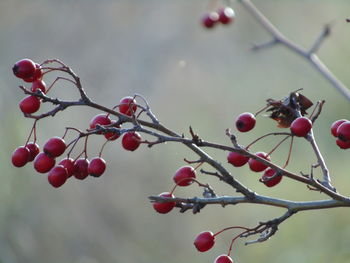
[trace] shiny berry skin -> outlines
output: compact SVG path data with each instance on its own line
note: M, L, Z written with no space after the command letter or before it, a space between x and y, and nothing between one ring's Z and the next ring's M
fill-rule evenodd
M254 159L250 158L248 162L250 169L255 172L260 172L264 171L267 167L268 166L259 161ZM269 161L270 161L270 158L266 153L262 152L258 152L254 154L260 157Z
M235 152L230 152L227 157L227 159L228 163L229 163L236 167L240 167L244 165L249 161L249 157L245 156Z
M214 26L219 20L219 14L215 12L210 12L205 14L202 19L202 24L204 27L209 29L214 27Z
M132 113L135 113L137 109L136 100L132 97L128 96L121 99L119 105L119 112L126 115L130 116L134 114Z
M241 114L237 117L235 124L237 129L241 132L247 132L253 129L255 125L256 121L255 117L252 113L246 112Z
M337 144L339 148L344 149L349 149L350 147L350 140L346 141L343 141L338 138L336 140L336 144Z
M19 106L22 112L26 114L30 114L34 113L39 110L41 102L40 103L40 99L35 96L28 96L26 97L20 101Z
M12 69L15 76L19 78L30 78L34 76L36 70L36 66L34 62L32 60L28 59L23 59L17 62L16 62Z
M16 167L22 167L28 163L30 157L30 153L29 149L24 146L21 146L14 150L14 151L11 158L12 160L12 164Z
M268 187L272 187L280 183L282 179L282 175L279 175L275 176L276 172L276 171L270 168L264 172L264 173L261 179L261 183L262 182ZM271 179L268 179L272 177L275 177Z
M312 127L312 123L308 118L304 117L299 117L293 121L290 126L290 129L293 135L300 137L305 137L310 131Z
M218 13L219 15L219 21L223 24L229 24L233 21L235 14L234 10L232 8L228 7L224 7L224 8L219 9Z
M209 231L204 231L206 232L201 232L195 239L194 244L197 250L201 252L204 252L209 250L213 247L215 242L215 238L213 233Z
M67 170L61 165L57 165L51 169L48 175L48 181L53 187L57 188L63 185L66 181L68 177L67 174Z
M36 80L32 83L31 90L32 92L36 92L39 88L45 95L46 91L46 85L44 81L39 79L40 80Z
M37 155L39 154L40 150L38 144L37 144L33 142L26 144L26 148L30 151L30 156L28 161L30 162L34 160Z
M58 137L52 137L46 142L43 148L43 151L48 155L52 157L57 157L63 154L66 149L66 145L64 140L62 138Z
M34 167L37 172L41 173L45 173L50 171L55 165L55 159L52 158L43 152L41 152L35 157L34 162Z
M68 178L72 176L75 170L74 161L72 158L64 158L66 159L62 159L58 164L58 165L62 165L67 171L67 176Z
M227 255L224 254L219 256L215 259L214 263L233 263L233 260Z
M88 172L89 160L84 158L79 158L81 159L76 160L74 164L74 170L75 170L73 174L75 178L81 180L85 179L88 175Z
M104 172L106 168L106 164L105 160L99 157L94 157L90 162L88 166L88 172L91 176L96 177L100 177Z
M344 122L340 125L339 126L337 130L337 137L341 140L346 141L350 140L350 123L349 121L345 121L347 122Z
M334 122L333 123L331 126L331 134L335 137L337 137L338 136L337 131L338 127L343 123L349 121L345 119L340 119L342 120L338 120Z
M122 144L123 148L129 151L135 151L139 146L141 142L141 138L142 139L139 133L135 132L131 131L133 132L128 132L123 135L122 140Z
M112 123L111 120L108 115L104 114L98 114L100 115L96 115L90 122L90 129L95 129L97 124L98 124L102 126L109 125Z
M191 180L196 178L196 176L195 171L193 167L189 166L183 166L176 171L173 177L174 182L178 185L181 186L187 186L191 184L192 184L193 180Z
M36 68L34 75L28 78L23 78L24 81L30 83L35 81L36 80L40 80L42 78L43 74L43 72L40 65L36 63L35 62Z
M176 203L174 202L154 202L153 205L153 207L158 213L165 214L169 212L174 208ZM161 197L169 197L174 198L176 197L168 192L164 192L159 195Z

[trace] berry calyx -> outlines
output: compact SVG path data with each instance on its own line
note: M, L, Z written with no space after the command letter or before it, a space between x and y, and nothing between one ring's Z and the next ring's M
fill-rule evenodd
M57 157L63 154L66 149L66 145L64 140L62 138L58 137L52 137L54 138L50 138L45 144L43 148L43 151L48 155L52 157Z
M26 97L20 101L19 106L22 112L26 114L30 114L34 113L39 110L40 106L41 103L39 98L35 96L28 96Z
M290 129L293 135L300 137L305 137L310 131L312 127L312 123L309 118L303 117L299 117L293 121L290 126Z
M33 142L29 143L27 143L26 147L30 152L29 160L28 160L29 162L33 161L38 154L39 154L40 150L38 144L37 144Z
M248 162L250 169L255 172L260 172L264 171L267 167L268 166L259 161L254 159L250 158ZM255 155L267 160L268 161L270 161L270 157L264 152L256 152Z
M139 133L132 131L124 134L122 140L122 144L123 148L129 151L134 151L138 148L141 143L141 139L142 139Z
M105 160L100 157L94 157L90 162L88 166L88 172L91 176L96 177L100 177L104 172L106 168L106 164Z
M233 263L233 260L227 255L224 254L219 256L215 259L214 263Z
M88 172L89 160L84 158L79 158L81 159L77 159L74 164L74 172L73 174L75 178L81 180L85 179L88 175L89 174Z
M232 8L228 7L223 7L225 8L220 8L218 12L219 16L219 20L221 23L226 25L227 24L231 23L233 21L235 14L234 10Z
M282 175L278 174L279 175L276 175L276 171L271 168L268 168L264 173L261 179L261 183L262 182L268 187L272 187L280 183L282 179Z
M33 82L31 87L31 91L34 92L36 92L38 89L42 91L45 95L46 91L46 85L44 81L39 79L34 81Z
M202 19L202 24L205 28L209 29L214 27L214 26L219 20L219 14L216 12L211 12L204 14L204 15Z
M228 163L229 163L236 167L240 167L244 165L249 161L249 157L245 156L235 152L230 152L227 157L227 159Z
M331 128L331 134L335 137L337 137L338 136L337 131L338 127L343 123L349 121L345 119L340 119L342 120L338 120L332 123Z
M179 186L187 186L191 184L192 184L193 180L192 179L196 178L196 174L194 168L190 166L183 166L176 171L173 177L174 182Z
M205 231L203 232L202 232L195 238L194 243L195 246L198 251L203 252L207 251L213 247L215 242L215 238L214 234L210 231Z
M34 62L32 60L28 59L23 59L17 62L16 62L12 69L15 76L22 79L26 78L30 78L34 76L36 70L36 66Z
M350 139L350 121L346 121L339 125L339 126L336 133L338 138L343 141L349 141Z
M235 124L237 129L241 132L247 132L253 129L255 125L256 121L254 114L247 112L240 114L237 118Z
M340 140L342 139L337 138L336 140L336 144L337 144L339 148L344 149L349 149L350 147L350 140L346 141Z
M57 165L51 169L48 175L48 181L53 187L57 188L63 185L66 181L68 177L67 174L67 170L61 165Z
M72 158L68 158L68 157L64 159L62 159L59 163L59 165L62 165L67 171L67 176L68 178L72 176L75 170L74 164L74 160Z
M121 99L119 105L119 112L126 115L130 116L134 114L136 112L137 108L136 101L133 97L128 96Z
M44 173L48 172L54 167L55 163L55 159L52 158L43 152L41 152L35 157L34 162L34 167L36 171L40 173Z
M154 202L153 205L153 207L158 213L165 214L169 212L174 208L176 203L174 202ZM176 197L172 194L168 192L164 192L159 195L161 197L169 197L174 198Z
M28 163L30 156L30 152L28 148L24 146L21 146L14 150L14 151L11 158L12 162L12 164L16 167L22 167Z

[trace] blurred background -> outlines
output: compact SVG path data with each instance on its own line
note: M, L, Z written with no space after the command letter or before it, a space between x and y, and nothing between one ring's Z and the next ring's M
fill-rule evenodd
M84 181L70 180L61 188L53 189L48 183L45 175L36 174L31 163L20 169L11 166L10 159L12 151L25 143L32 124L31 120L24 119L17 105L24 96L17 86L23 83L12 75L11 67L17 60L28 57L39 63L49 58L58 58L70 66L81 77L85 90L93 100L110 107L117 104L122 97L138 93L144 95L163 124L179 133L187 133L190 124L204 140L229 144L224 132L226 128L232 128L237 115L246 111L254 112L263 107L267 98L281 99L293 90L304 88L303 94L315 102L321 99L327 100L322 115L314 126L316 137L330 169L334 184L343 195L350 195L348 153L339 149L330 133L330 125L335 120L349 117L350 104L306 62L280 46L256 53L249 51L253 44L268 41L270 37L237 2L233 1L232 6L236 12L236 21L229 26L218 26L212 30L204 30L200 24L201 17L207 10L209 1L189 0L166 1L154 0L0 0L0 120L0 163L1 171L0 198L0 263L96 263L213 262L215 257L227 252L230 240L236 233L228 231L218 237L216 247L205 253L196 252L192 244L196 234L205 230L216 232L225 227L237 225L252 227L258 223L282 215L282 209L251 205L229 207L211 206L196 215L174 211L166 215L156 214L148 200L148 196L171 190L172 177L177 168L184 164L183 158L196 159L195 155L180 145L168 143L151 148L143 147L132 153L122 149L119 140L107 145L103 156L107 162L107 170L101 178L88 178ZM350 209L334 209L301 213L294 216L280 226L280 231L267 242L244 247L244 240L237 240L232 253L235 262L318 262L349 263ZM319 53L320 57L345 84L350 85L350 25L344 21L350 14L349 1L264 0L256 1L258 6L283 33L304 47L310 47L326 23L333 23L333 34L325 42ZM327 197L285 178L278 187L267 189L247 167L233 169L226 164L226 152L207 151L231 170L233 175L258 193L293 200L319 200ZM63 135L64 127L69 126L85 129L93 116L100 112L85 108L73 108L38 123L38 143L42 146L49 137ZM315 159L308 144L297 138L289 167L290 171L307 173ZM270 131L278 131L272 120L259 116L256 129L247 134L238 134L239 144L246 145L255 138ZM50 95L68 99L78 98L76 91L68 83L60 83ZM205 175L198 175L201 181L210 183L219 195L236 195L232 189ZM287 155L288 143L272 154L273 161L283 165ZM254 151L269 151L276 143L277 138L269 138L253 147ZM89 157L94 157L99 151L103 140L94 137L89 143ZM175 191L178 196L200 196L201 192L194 186Z

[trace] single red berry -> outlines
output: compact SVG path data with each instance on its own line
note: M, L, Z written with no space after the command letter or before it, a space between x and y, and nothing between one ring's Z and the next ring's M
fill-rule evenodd
M331 134L335 137L337 137L338 136L337 131L338 128L342 123L347 122L349 121L345 119L340 119L342 120L338 120L334 122L333 123L331 126Z
M233 261L228 255L222 254L224 255L221 255L216 258L214 263L233 263Z
M130 116L134 114L136 112L137 108L136 101L133 97L128 96L121 99L119 105L119 112L126 115Z
M312 123L308 118L304 117L298 117L298 118L294 120L291 124L290 129L293 135L300 137L305 137L310 131L312 127Z
M30 78L34 76L36 70L36 66L34 62L32 60L28 59L23 59L17 62L16 62L12 69L15 76L19 78Z
M249 161L249 157L245 156L235 152L230 152L227 157L228 163L229 163L236 167L240 167L244 165Z
M22 112L26 114L30 114L34 113L39 110L41 102L40 103L40 99L35 96L26 96L19 104L19 106Z
M247 132L253 129L255 125L256 121L254 114L247 112L240 114L236 120L235 124L237 129L241 132Z
M174 202L154 202L153 205L153 207L158 213L165 214L169 212L174 208L176 203ZM168 197L175 198L175 196L174 195L169 193L170 192L165 192L158 195L161 197Z
M62 138L58 137L52 137L46 142L43 148L43 150L44 152L52 157L57 157L63 154L66 149L66 145L64 140Z
M100 177L104 172L106 168L106 164L105 160L100 157L94 157L90 162L88 168L88 172L91 176L96 177Z
M337 144L339 148L344 149L349 149L350 147L350 140L346 141L340 140L342 139L337 138L336 140L336 144Z
M232 8L228 7L224 7L224 8L219 9L218 13L219 15L219 21L223 24L228 24L232 22L234 18L235 14L234 10Z
M139 146L141 142L141 138L142 139L139 133L132 131L124 134L122 140L122 144L123 148L127 150L132 151L136 150Z
M35 62L36 69L34 75L28 78L24 78L22 79L26 82L30 82L29 83L36 81L34 80L40 80L42 78L43 74L43 72L40 65L36 63Z
M336 132L337 133L337 137L341 140L346 141L350 140L350 121L346 121L339 125L339 126Z
M96 115L90 122L90 129L95 129L97 124L102 125L100 126L109 125L112 123L111 120L108 115L104 114L98 114L100 115Z
M56 188L57 188L63 185L66 181L68 177L67 174L67 170L61 165L57 165L51 169L48 175L48 180L51 185Z
M29 143L27 143L26 147L30 152L30 156L28 161L30 162L34 160L35 157L39 154L40 150L38 144L37 144L33 142Z
M190 166L183 166L177 170L173 177L174 182L178 185L181 186L187 186L191 184L192 184L193 180L191 180L196 178L196 174L194 168Z
M282 175L278 174L279 175L276 175L276 171L271 168L268 168L264 173L261 179L261 183L262 182L268 187L272 187L280 183L282 179Z
M268 166L259 161L254 159L250 158L248 162L250 169L255 172L259 172L264 171L267 167ZM268 160L266 161L270 161L270 158L266 153L262 152L258 152L254 154L262 158Z
M31 90L32 92L36 92L39 88L45 95L46 91L46 85L44 81L39 79L40 80L36 80L32 83Z
M28 162L30 157L30 153L29 149L24 146L21 146L14 150L13 154L12 155L12 164L16 167L23 167Z
M67 176L68 178L72 176L75 170L74 164L74 160L71 158L64 158L66 159L62 159L59 163L59 165L62 165L67 171Z
M48 172L54 167L55 163L55 159L53 158L52 158L43 152L41 152L35 157L34 162L34 167L36 171L40 173L44 173Z
M79 158L81 159L76 160L74 164L74 177L80 180L81 180L85 179L88 175L88 172L89 160L84 158Z
M197 250L201 252L204 252L210 250L214 245L215 241L215 237L213 233L209 231L203 231L205 232L201 232L195 239L194 244Z
M215 24L219 21L219 14L216 12L211 12L204 14L204 15L202 19L202 25L206 28L213 28Z

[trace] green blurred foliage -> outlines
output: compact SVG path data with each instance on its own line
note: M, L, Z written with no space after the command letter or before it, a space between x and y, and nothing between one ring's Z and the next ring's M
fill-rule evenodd
M199 22L207 7L208 1L190 0L165 1L119 0L0 0L0 86L2 94L0 98L1 137L0 144L1 182L0 187L1 212L0 217L0 262L61 263L133 262L137 263L162 262L211 262L218 255L226 252L233 233L226 233L219 237L216 246L207 253L199 254L192 245L194 237L201 231L209 229L215 232L225 227L235 225L253 226L260 222L281 215L284 210L254 205L243 205L235 207L207 207L198 215L173 213L166 215L155 214L146 196L170 190L172 186L171 178L175 170L183 164L183 158L194 159L195 155L180 145L172 144L160 145L151 149L144 147L133 153L123 151L118 141L108 146L104 156L108 163L106 174L100 179L90 178L82 182L71 180L60 189L54 189L47 183L46 176L36 174L30 164L20 170L11 166L9 159L14 148L25 143L32 122L23 118L18 109L18 102L24 96L17 87L22 83L11 75L11 67L15 61L27 57L39 62L49 58L61 59L78 73L88 94L97 102L110 106L117 104L121 97L137 93L143 94L149 101L154 111L165 125L181 133L187 133L189 124L206 140L228 144L224 129L232 128L235 117L243 111L256 111L263 106L267 98L282 98L291 91L304 87L304 94L314 101L325 99L326 103L322 115L315 125L315 134L329 166L334 184L343 194L350 195L347 161L348 153L338 149L329 131L330 124L336 119L349 117L350 104L302 59L284 48L278 46L255 54L249 50L252 44L268 41L270 37L239 4L233 1L237 16L235 23L227 27L221 26L209 31L203 29ZM233 256L235 262L309 262L325 262L344 263L349 261L348 237L350 233L348 208L300 213L283 224L275 237L262 244L246 246L239 240L234 247ZM349 84L348 64L350 60L350 25L344 22L350 13L349 1L280 1L256 1L259 8L291 39L305 47L310 46L325 23L334 23L332 36L325 41L319 55L345 84ZM287 199L302 200L326 198L287 178L275 189L267 189L257 182L257 176L245 167L231 170L237 178L259 193ZM48 137L62 135L66 126L75 126L83 130L96 111L84 108L74 108L38 123L39 145L43 144ZM309 146L299 138L293 149L290 170L308 172L315 159ZM269 118L260 117L255 130L248 134L238 134L239 143L245 145L258 136L277 128ZM220 195L234 195L235 191L212 178L200 175L200 181L209 181ZM60 83L51 95L67 98L77 97L76 91L65 83ZM276 142L275 137L255 145L254 150L270 150ZM272 156L277 163L283 164L287 154L287 144ZM188 196L201 195L195 186L178 190L177 195ZM89 147L92 157L99 152L101 141L95 139ZM208 150L212 156L226 163L226 153Z

